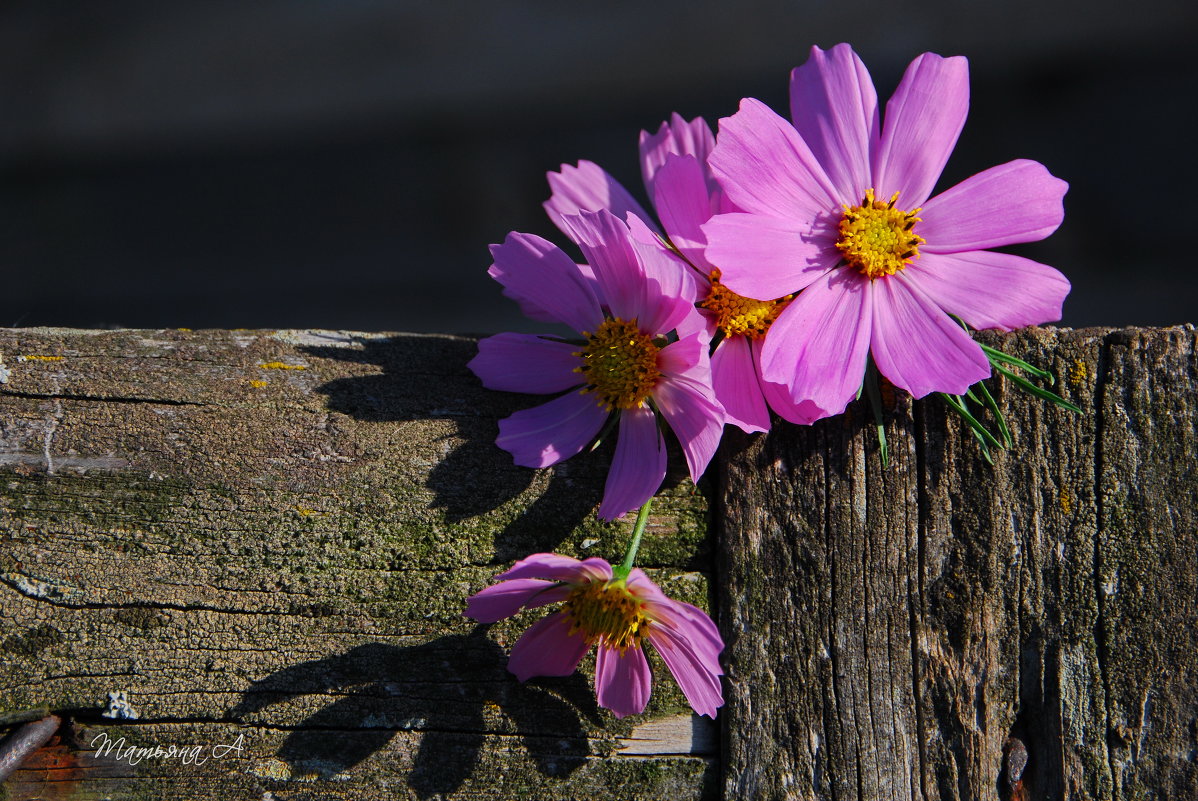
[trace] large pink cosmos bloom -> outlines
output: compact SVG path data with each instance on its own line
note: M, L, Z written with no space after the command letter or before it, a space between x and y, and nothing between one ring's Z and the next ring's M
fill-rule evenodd
M721 335L711 356L713 388L726 413L726 420L748 432L769 430L769 407L791 422L808 423L826 414L810 403L795 404L784 386L761 379L760 356L770 325L784 307L787 299L759 301L739 296L720 283L720 270L705 257L707 241L701 226L715 214L738 210L728 202L706 163L716 141L707 123L700 117L688 122L676 113L654 135L642 130L639 145L641 169L645 188L661 222L660 230L650 215L617 180L593 162L583 161L548 174L552 196L543 204L549 216L567 236L574 236L568 220L582 211L607 210L628 222L639 242L665 249L670 244L686 262L678 262L696 283L696 294L708 336Z
M860 389L869 353L883 376L918 398L935 391L960 394L991 373L984 352L949 314L957 315L972 327L1009 329L1058 319L1070 284L1057 270L1030 260L985 249L1041 239L1053 232L1063 219L1062 198L1068 186L1038 163L1020 159L986 170L928 199L964 124L968 102L967 59L925 53L911 63L880 121L875 91L864 65L847 44L825 52L815 47L808 62L793 72L791 82L792 125L755 99L745 99L735 116L721 120L718 141L709 159L713 173L739 212L715 216L702 227L708 242L706 256L723 270L722 280L735 292L760 299L801 292L777 318L760 353L763 379L786 384L796 402L808 401L834 413L841 411Z
M494 263L489 272L534 319L565 323L584 335L581 345L542 336L508 333L487 338L479 342L479 353L468 365L489 389L559 396L545 404L518 412L501 421L497 445L511 453L517 465L546 468L576 454L592 442L613 413L618 415L618 440L598 516L609 521L639 507L655 494L665 476L667 456L655 409L679 438L693 481L700 479L718 444L725 417L712 391L708 341L690 317L698 316L685 274L668 253L634 240L626 224L605 211L569 217L567 221L589 264L585 269L550 242L530 234L510 234L502 245L491 246ZM666 334L693 331L667 344Z
M494 577L499 581L468 599L465 615L487 624L513 616L522 609L538 608L554 602L564 602L562 609L532 625L512 648L508 668L522 682L534 676L564 676L572 674L587 651L597 645L596 686L598 703L620 717L643 712L651 693L651 672L640 643L651 642L674 676L694 711L713 718L723 702L718 657L724 646L715 625L707 614L693 605L667 598L640 568L633 568L625 578L615 578L611 564L600 558L581 560L544 552L519 561L511 569Z

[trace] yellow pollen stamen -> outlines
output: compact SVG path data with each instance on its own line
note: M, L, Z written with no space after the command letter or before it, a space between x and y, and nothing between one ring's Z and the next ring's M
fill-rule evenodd
M570 618L570 635L581 632L589 645L599 644L618 649L622 652L629 647L638 647L650 623L643 611L643 603L628 590L623 580L613 580L606 582L589 582L574 589L565 602L563 609Z
M583 349L573 354L583 359L583 364L574 370L584 376L587 384L582 391L594 393L600 405L610 411L614 409L631 409L639 407L649 395L661 376L657 361L659 349L650 336L641 332L635 319L631 321L616 318L605 320L594 333L582 332L589 339Z
M918 246L926 241L912 230L915 224L922 220L917 215L921 208L906 212L896 208L898 193L894 194L888 203L876 200L872 188L866 191L862 204L852 207L844 206L844 214L838 226L840 237L835 243L847 263L872 280L905 269L911 259L919 256Z
M720 282L721 270L713 269L711 275L711 285L707 295L698 305L714 314L717 327L727 336L744 335L751 339L759 339L765 335L770 326L793 298L794 294L770 301L763 301L745 297L733 292Z

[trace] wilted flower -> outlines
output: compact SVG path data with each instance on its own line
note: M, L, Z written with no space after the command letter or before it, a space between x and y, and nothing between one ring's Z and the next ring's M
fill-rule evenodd
M776 298L799 292L774 322L760 354L763 379L788 385L793 399L837 414L859 393L869 354L883 376L918 398L935 391L960 395L991 373L987 356L950 313L975 328L1011 328L1058 319L1070 283L1055 269L1024 258L985 249L1041 239L1056 230L1063 217L1062 198L1068 186L1038 163L1021 159L986 170L928 200L963 126L968 106L967 60L924 53L910 65L880 120L874 88L866 69L847 44L826 52L813 47L811 60L794 71L791 82L792 125L755 99L745 99L735 116L721 120L719 137L708 164L737 212L715 216L702 227L708 242L706 257L721 268L721 278L733 291L755 298Z
M598 702L619 717L642 712L650 698L652 677L641 641L651 643L674 676L694 711L713 718L723 702L718 657L724 646L711 617L693 605L668 598L639 568L634 568L623 578L617 577L610 564L601 558L578 559L544 552L519 561L511 569L494 577L499 581L469 598L465 615L486 624L513 616L519 611L561 602L563 608L532 625L512 648L508 668L521 682L535 676L569 676L592 646L597 648L595 679Z

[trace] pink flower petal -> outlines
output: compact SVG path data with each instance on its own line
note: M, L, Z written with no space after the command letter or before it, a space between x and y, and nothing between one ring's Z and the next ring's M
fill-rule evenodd
M1067 183L1053 176L1038 162L1020 159L994 167L973 176L928 201L920 213L921 221L914 230L927 240L920 251L946 253L988 249L1010 244L1037 241L1050 235L1062 222L1064 213L1062 200L1068 188Z
M686 317L701 315L695 307L698 289L694 270L660 241L642 242L633 234L631 245L639 260L645 278L638 321L640 330L653 335L666 333L678 327Z
M945 311L958 316L975 329L996 328L1006 330L1060 320L1064 300L1070 289L1070 282L1057 269L1016 255L986 251L969 251L950 254L924 253L905 270L907 279Z
M601 300L613 316L628 320L637 319L645 312L647 291L646 277L627 225L606 211L594 213L583 212L576 216L566 218L562 221L571 231L570 237L579 245L601 289Z
M507 580L527 578L537 578L573 584L578 584L595 581L602 582L609 581L613 575L612 567L605 559L593 557L581 561L571 557L550 553L538 553L514 563L513 567L495 577L496 580Z
M878 140L879 120L876 92L867 69L848 44L840 44L826 52L813 46L810 59L791 73L790 93L793 124L827 173L841 198L859 200L872 185L870 169L872 149Z
M712 215L711 201L704 175L703 166L692 156L678 156L670 155L656 174L653 199L662 223L674 246L685 255L691 263L709 273L711 266L703 256L707 241L701 227Z
M622 221L630 212L648 223L652 218L621 184L595 163L581 160L576 167L566 164L561 165L560 173L550 172L546 175L552 192L550 199L542 204L550 218L565 235L572 238L573 232L563 217L576 215L583 211L607 210Z
M725 419L723 408L715 398L710 382L699 382L676 376L666 376L654 390L653 398L666 421L677 436L685 455L692 480L697 482L707 467L719 443Z
M491 623L510 617L524 608L537 608L554 602L563 601L567 598L572 588L555 582L536 579L520 579L511 581L504 581L486 588L467 599L467 607L463 615L474 619L482 623Z
M745 211L795 221L798 226L809 224L821 214L839 210L842 202L849 199L839 197L818 161L792 125L758 100L746 97L735 115L720 120L720 134L707 163L731 202Z
M594 329L602 319L600 304L589 284L569 257L552 243L531 234L511 233L501 245L492 245L490 251L495 262L487 272L504 287L504 295L516 301L527 316L540 321L564 323L579 331Z
M841 268L828 271L793 300L773 324L764 341L761 357L762 376L765 381L787 385L795 402L809 401L829 414L839 414L856 395L864 376L872 322L872 302L869 281L854 270Z
M682 633L674 626L664 621L649 624L647 638L654 646L671 672L692 707L696 713L714 718L719 707L723 705L722 690L719 679L721 672L717 663L713 665L710 659L700 656Z
M894 192L899 192L898 207L907 210L921 206L931 193L956 143L967 116L969 100L968 63L964 57L945 58L925 52L910 64L893 96L887 104L883 128L874 161L874 188L879 199L888 201Z
M609 521L643 505L659 488L666 472L666 448L657 427L656 416L648 407L642 407L621 412L617 445L598 513L599 518Z
M598 705L611 710L617 718L643 713L651 694L652 674L641 647L628 647L622 654L619 650L600 645L597 650L595 679Z
M901 272L892 276L874 281L873 328L871 351L879 372L897 386L920 398L932 392L963 394L975 383L991 375L990 364L982 350L962 328L916 288Z
M692 155L704 166L715 143L715 139L710 127L704 119L700 117L688 122L675 112L669 122L663 122L654 136L642 130L640 135L639 146L642 174L647 194L652 199L656 194L654 186L657 172L664 164L670 155ZM705 175L709 182L709 196L715 188L714 183L705 170Z
M706 258L721 269L721 281L736 293L746 297L771 300L802 290L840 260L840 254L834 246L835 237L828 231L813 233L803 228L798 221L750 213L729 213L715 216L701 227L707 239Z
M818 407L814 402L807 400L797 402L792 398L789 390L785 385L761 380L759 387L770 409L789 422L801 425L808 425L833 414Z
M555 464L580 452L595 437L609 414L598 405L593 395L579 392L571 392L544 404L517 412L499 422L500 434L495 443L513 455L515 464L530 467L545 467Z
M577 355L578 346L533 335L512 333L504 333L479 340L479 354L467 364L486 388L504 391L541 394L553 394L581 385L583 381L575 368L583 363Z
M557 612L533 624L513 646L507 667L522 683L535 676L568 676L574 672L579 662L590 647L580 634L570 635L570 617L564 612Z
M737 426L746 432L759 432L769 430L771 421L769 411L762 393L753 353L748 339L743 336L730 336L720 342L711 358L712 384L715 395L725 410L726 422Z
M658 368L664 375L685 378L700 384L710 384L710 362L706 355L706 349L710 343L710 339L705 333L697 331L664 347L658 354Z

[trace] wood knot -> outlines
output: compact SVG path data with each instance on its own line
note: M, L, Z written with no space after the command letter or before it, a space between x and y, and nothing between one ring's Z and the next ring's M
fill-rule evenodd
M1029 801L1030 796L1023 780L1023 776L1028 762L1028 753L1026 747L1022 741L1014 737L1009 737L1005 742L1003 747L1004 759L1003 767L1008 801Z

